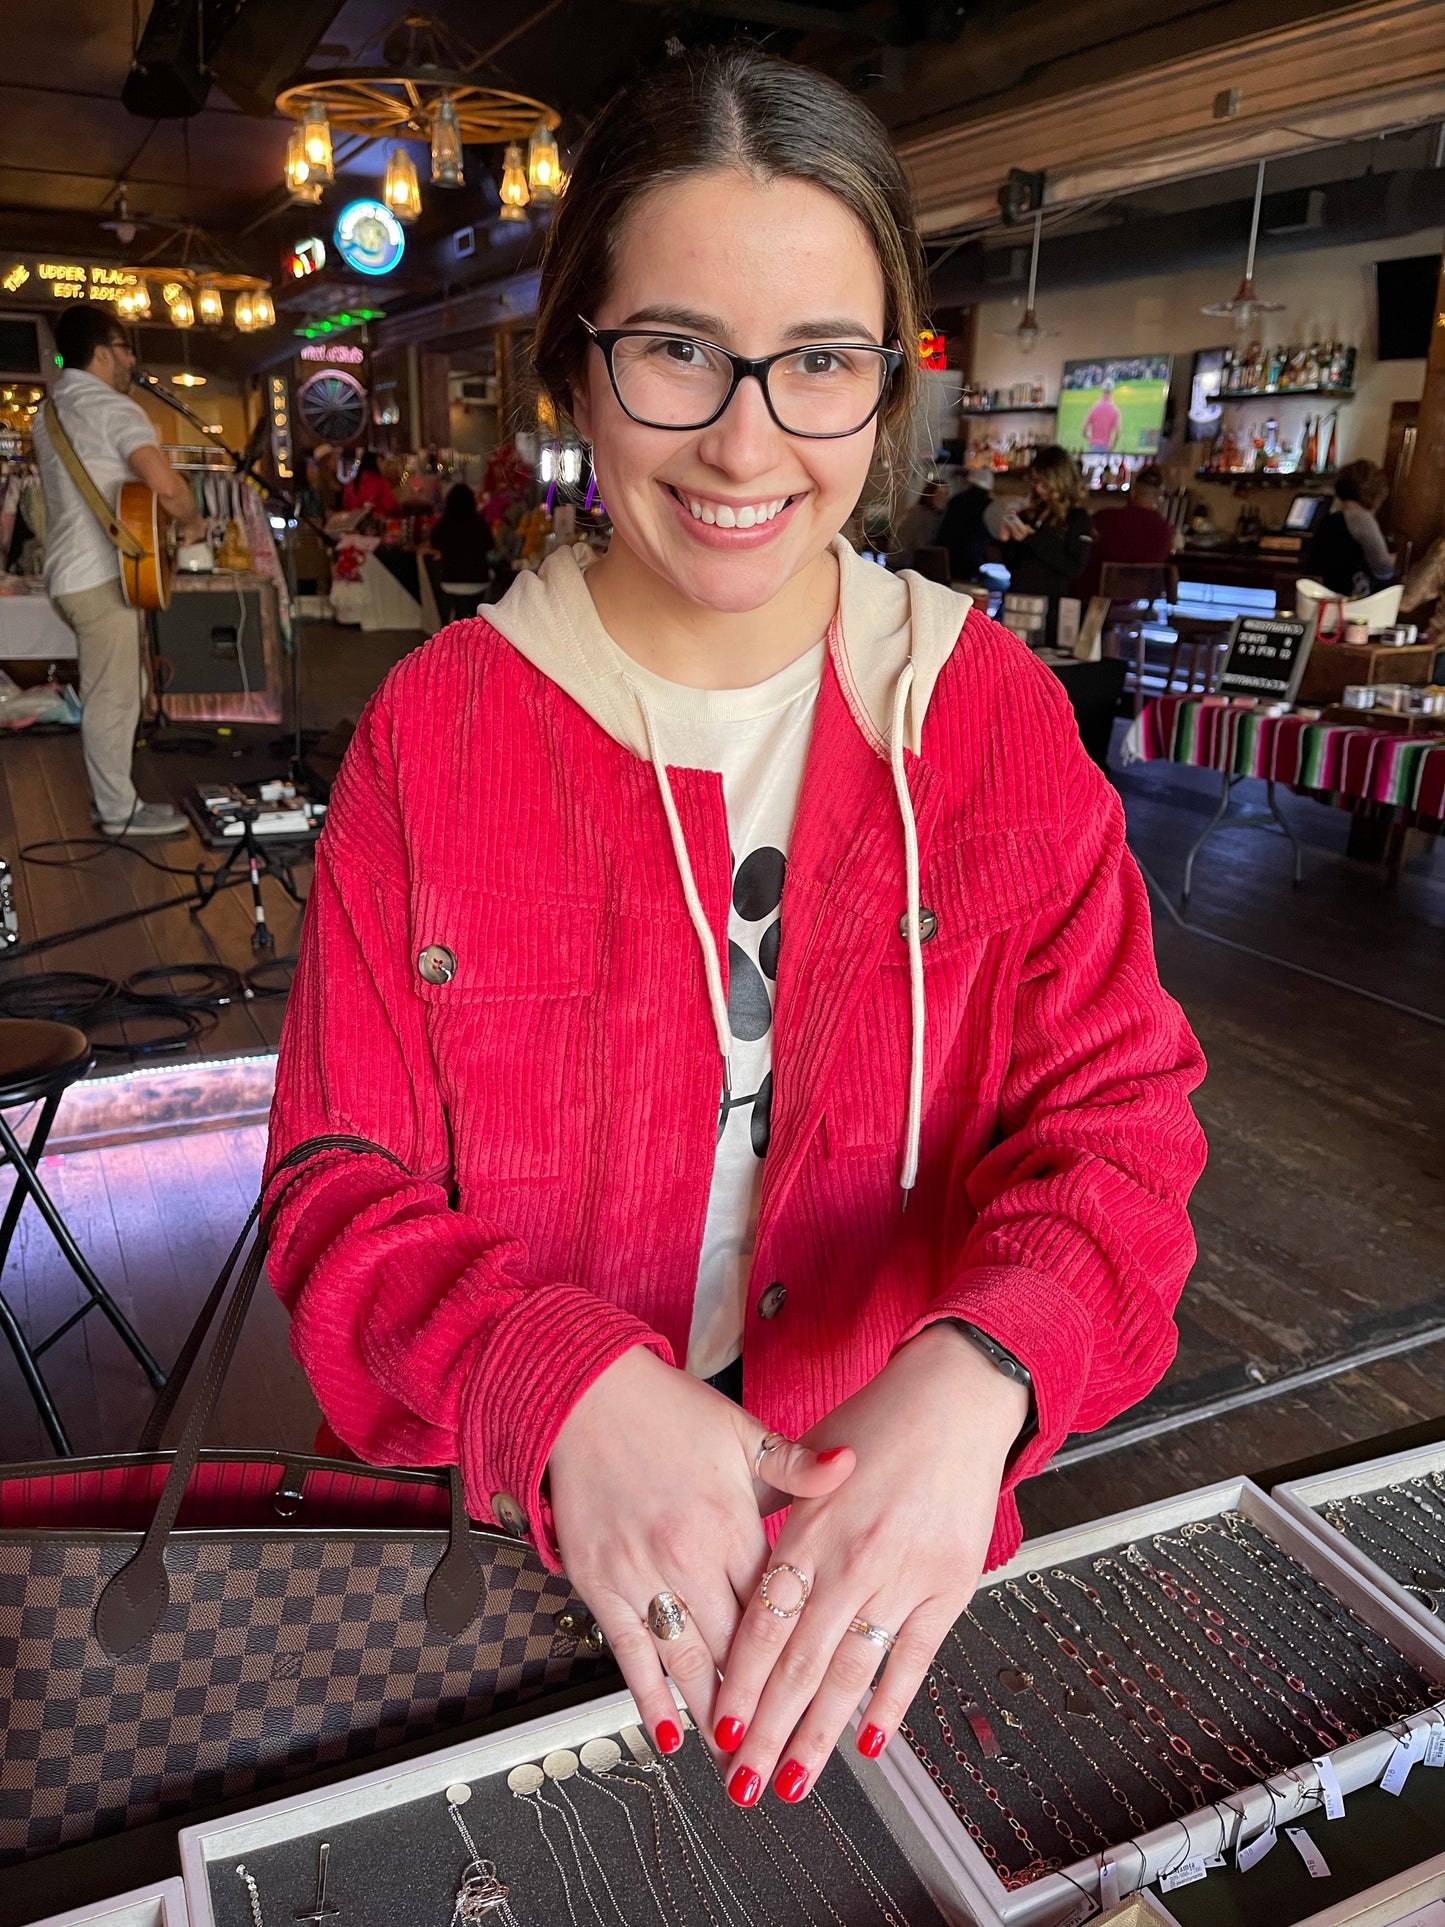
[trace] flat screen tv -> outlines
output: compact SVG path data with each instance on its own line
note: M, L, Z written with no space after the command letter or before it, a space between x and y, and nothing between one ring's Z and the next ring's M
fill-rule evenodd
M1380 361L1423 358L1428 355L1435 311L1435 302L1440 273L1439 255L1425 255L1376 262L1378 357Z
M1057 417L1058 442L1075 454L1156 455L1160 447L1170 384L1171 358L1167 355L1140 355L1131 357L1066 361L1064 366Z

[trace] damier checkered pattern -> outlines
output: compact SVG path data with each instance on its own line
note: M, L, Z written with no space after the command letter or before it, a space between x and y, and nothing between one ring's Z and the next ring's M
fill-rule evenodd
M178 1532L169 1541L170 1604L152 1641L113 1663L92 1632L95 1603L106 1582L134 1551L134 1538L30 1533L0 1536L0 1866L131 1826L455 1725L600 1669L554 1628L556 1614L579 1606L563 1578L548 1573L529 1551L474 1534L471 1547L487 1580L482 1615L454 1642L435 1632L424 1617L424 1589L445 1543L441 1535L270 1529L253 1533Z

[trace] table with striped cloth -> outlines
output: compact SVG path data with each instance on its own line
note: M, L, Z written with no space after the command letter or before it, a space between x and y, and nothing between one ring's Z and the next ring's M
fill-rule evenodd
M1187 696L1163 696L1148 706L1132 726L1124 747L1124 760L1166 760L1284 784L1351 810L1365 802L1399 807L1422 827L1437 827L1445 816L1445 737L1407 737L1364 725L1318 722L1297 714L1271 715L1248 703Z

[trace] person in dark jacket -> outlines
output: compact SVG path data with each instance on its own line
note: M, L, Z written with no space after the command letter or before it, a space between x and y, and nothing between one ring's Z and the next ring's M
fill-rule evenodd
M962 489L949 500L934 538L936 544L949 550L951 580L957 582L978 581L992 539L984 524L984 516L992 501L993 471L986 468L969 472Z
M1375 516L1388 492L1388 480L1379 465L1361 458L1342 467L1335 482L1336 506L1319 523L1310 542L1307 564L1314 576L1337 595L1356 598L1367 596L1394 578L1396 563Z
M1085 568L1092 544L1092 524L1087 508L1087 489L1077 464L1064 448L1054 445L1039 449L1029 470L1030 500L1023 509L994 507L987 518L1002 547L1002 559L1010 574L1010 591L1016 594L1049 598L1047 640L1052 645L1057 632L1059 599Z

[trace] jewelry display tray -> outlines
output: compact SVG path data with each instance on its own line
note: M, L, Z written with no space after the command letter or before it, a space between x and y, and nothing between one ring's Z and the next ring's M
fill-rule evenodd
M236 1881L213 1889L212 1877L232 1873L238 1860L260 1875L259 1856L290 1843L306 1843L305 1872L293 1872L294 1894L289 1888L265 1905L265 1927L290 1927L298 1903L304 1908L314 1885L318 1843L331 1839L331 1899L339 1899L342 1846L336 1835L348 1825L434 1798L440 1806L453 1783L476 1784L563 1748L578 1750L589 1740L616 1736L639 1719L631 1696L623 1689L557 1716L532 1719L480 1739L436 1751L400 1769L370 1771L326 1789L282 1799L179 1832L178 1841L191 1927L253 1927L247 1898ZM950 1873L946 1843L937 1838L932 1814L912 1811L875 1764L860 1758L846 1733L833 1757L948 1927L978 1927L974 1916L961 1899ZM418 1889L410 1916L387 1915L387 1927L444 1927L459 1873L469 1856L459 1836L448 1839L448 1893L440 1912ZM538 1917L526 1901L526 1866L498 1868L513 1886L517 1916L530 1927ZM460 1808L484 1857L491 1853L477 1799ZM336 1927L358 1927L360 1914L344 1912ZM690 1724L684 1747L700 1750L701 1741ZM579 1907L580 1927L604 1917ZM637 1927L646 1927L646 1910L637 1915ZM533 1834L533 1853L544 1853ZM718 1798L728 1798L719 1781Z
M951 1810L913 1750L899 1737L890 1744L880 1763L912 1816L946 1844L948 1871L983 1927L1053 1927L1076 1912L1085 1894L1098 1903L1100 1858L1113 1859L1124 1896L1145 1887L1195 1854L1218 1853L1229 1807L1239 1816L1230 1847L1250 1841L1272 1823L1281 1827L1322 1803L1317 1776L1303 1757L1294 1775L1277 1775L1165 1824L1014 1890L1007 1889ZM1362 1568L1322 1543L1317 1521L1303 1521L1246 1479L1227 1481L1025 1543L1011 1562L984 1575L985 1587L1022 1578L1034 1570L1086 1558L1235 1509L1265 1529L1278 1544L1372 1629L1386 1636L1413 1665L1442 1683L1441 1703L1396 1723L1393 1732L1371 1732L1329 1754L1345 1795L1378 1780L1401 1732L1445 1719L1445 1658L1439 1640L1428 1638L1414 1616L1402 1613Z
M1351 1465L1332 1473L1293 1481L1274 1488L1271 1497L1290 1515L1318 1537L1328 1549L1366 1575L1383 1595L1422 1630L1438 1652L1445 1656L1445 1621L1411 1596L1397 1580L1374 1560L1369 1552L1338 1531L1318 1510L1327 1503L1362 1496L1434 1472L1445 1473L1445 1444L1435 1444ZM1440 1565L1445 1572L1445 1545L1440 1547Z
M1295 1927L1401 1927L1416 1920L1432 1902L1445 1903L1445 1855L1440 1855L1295 1922ZM1174 1916L1167 1911L1167 1903L1155 1902L1158 1920L1165 1927L1178 1927ZM1092 1927L1104 1927L1114 1916L1096 1917Z
M183 1883L179 1878L171 1878L31 1923L29 1927L80 1927L83 1922L98 1927L188 1927L188 1915Z

